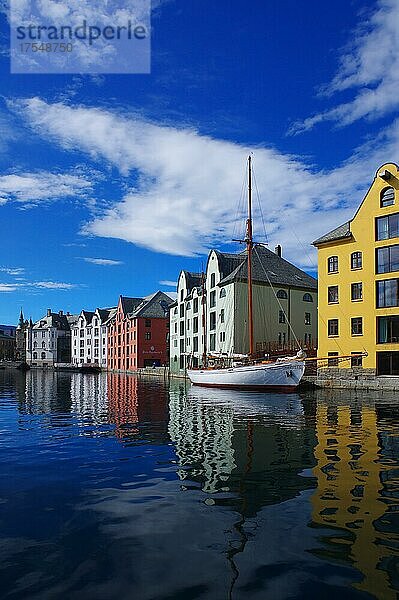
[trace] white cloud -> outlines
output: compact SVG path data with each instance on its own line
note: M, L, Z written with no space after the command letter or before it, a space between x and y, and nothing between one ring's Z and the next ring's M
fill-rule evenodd
M87 261L86 262L98 265L107 266L113 266L122 265L123 263L122 261L109 259L99 258L89 258L85 257L81 260Z
M84 227L85 234L121 239L158 252L180 255L193 255L207 252L209 247L231 241L236 226L244 224L245 215L236 211L245 176L246 160L251 147L200 135L196 130L156 125L139 118L96 108L72 107L62 103L51 104L34 98L12 104L15 110L25 117L36 132L67 150L80 150L95 159L115 166L125 179L124 184L128 191L121 201L106 208ZM254 163L257 185L271 245L282 243L286 258L305 267L312 264L310 241L352 217L378 166L399 154L399 119L371 142L358 148L348 160L332 170L317 170L298 158L264 147L255 149ZM261 221L255 195L255 229L259 238L265 239L259 225Z
M158 284L168 287L175 287L177 286L177 282L176 281L166 280L162 280L158 282L160 283Z
M4 267L0 267L0 272L3 272L11 276L16 276L18 277L24 274L25 270L24 268L16 268Z
M17 285L13 284L0 283L0 292L6 292L4 293L13 292L17 290Z
M82 176L71 174L60 174L43 171L32 173L16 173L0 176L0 205L9 201L13 201L26 204L57 200L66 198L85 197L92 190L92 186L91 182Z
M0 291L7 292L13 292L17 290L41 289L52 290L70 290L79 286L76 284L60 282L45 281L29 282L25 282L21 283L12 282L11 284L7 283L0 283Z
M330 95L347 90L355 89L354 96L350 101L340 104L332 109L315 115L293 125L289 132L295 134L308 130L323 121L335 121L340 126L348 125L362 118L375 119L398 109L399 105L399 33L398 29L399 17L399 0L379 0L375 11L367 20L363 20L357 31L353 35L351 44L345 49L338 72L329 85L325 86L324 93Z
M77 287L77 285L75 284L59 282L45 281L38 281L40 282L35 282L24 284L30 287L33 287L41 289L64 290L69 290Z

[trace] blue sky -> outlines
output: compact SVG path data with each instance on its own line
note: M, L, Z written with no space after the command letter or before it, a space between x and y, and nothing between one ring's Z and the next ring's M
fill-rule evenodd
M0 208L1 222L0 295L0 322L16 323L21 305L26 315L38 319L47 307L72 311L115 305L120 294L141 296L159 289L168 291L182 269L199 271L210 247L233 250L230 240L242 229L243 217L240 201L247 154L252 151L259 199L255 201L256 233L264 240L258 210L261 205L270 247L281 242L284 256L309 272L315 269L316 257L310 241L351 217L382 162L399 161L399 71L398 0L324 2L322 12L318 1L263 1L157 0L152 22L152 70L150 75L10 75L7 13L1 13L0 96Z

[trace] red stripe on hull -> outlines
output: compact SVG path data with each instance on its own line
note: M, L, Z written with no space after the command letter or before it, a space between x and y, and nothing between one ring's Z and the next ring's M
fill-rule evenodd
M198 383L192 383L192 385L203 387L211 388L228 389L240 390L245 391L273 391L280 392L284 393L293 392L297 389L298 385L289 386L257 385L247 385L239 386L232 384L220 384Z

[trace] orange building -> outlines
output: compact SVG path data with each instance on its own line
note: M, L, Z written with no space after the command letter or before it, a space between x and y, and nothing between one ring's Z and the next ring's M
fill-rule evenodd
M116 313L108 324L108 366L109 370L126 371L135 370L149 366L162 366L169 363L169 307L173 300L163 292L159 291L151 295L143 298L132 298L120 296Z

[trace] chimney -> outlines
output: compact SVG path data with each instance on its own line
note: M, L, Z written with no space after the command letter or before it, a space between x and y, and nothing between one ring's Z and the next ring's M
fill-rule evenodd
M70 312L68 310L66 314L68 316L70 316Z
M281 259L282 255L282 248L280 244L278 244L275 248L275 252Z
M63 316L63 312L61 309L59 312L59 316Z
M51 310L49 307L47 310L47 317L50 317L51 315Z

